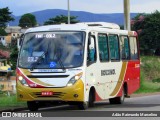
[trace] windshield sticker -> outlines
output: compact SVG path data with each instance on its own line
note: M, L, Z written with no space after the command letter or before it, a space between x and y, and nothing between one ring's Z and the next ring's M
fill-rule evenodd
M38 57L28 57L28 62L36 62L38 59Z
M55 68L56 67L56 63L54 62L50 62L50 68Z
M36 33L35 38L56 38L56 35L54 34L37 34Z

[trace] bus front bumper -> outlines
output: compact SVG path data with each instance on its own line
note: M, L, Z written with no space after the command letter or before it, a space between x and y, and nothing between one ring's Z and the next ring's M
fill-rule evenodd
M17 100L20 101L56 101L73 102L71 101L76 102L80 102L84 101L84 85L82 81L83 80L78 80L74 85L70 86L68 86L60 88L32 88L24 86L18 81L17 82ZM42 92L52 92L52 95L42 95Z

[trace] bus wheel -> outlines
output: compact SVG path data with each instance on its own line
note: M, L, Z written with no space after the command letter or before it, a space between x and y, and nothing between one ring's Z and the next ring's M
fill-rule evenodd
M88 105L90 107L94 107L95 95L94 96L95 93L92 89L89 94L89 98L88 102L89 100Z
M125 94L124 93L124 89L122 89L122 96L120 97L110 98L109 100L110 104L123 104L124 102Z
M78 104L78 108L81 110L86 110L88 107L88 102L81 102L79 103Z
M29 110L32 111L37 111L39 107L38 108L38 103L37 103L34 101L27 101L27 105Z

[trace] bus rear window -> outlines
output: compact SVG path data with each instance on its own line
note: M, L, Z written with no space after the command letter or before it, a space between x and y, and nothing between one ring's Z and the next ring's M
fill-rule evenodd
M130 56L129 42L129 40L127 36L120 36L120 46L121 56L122 60L129 60Z
M130 47L131 59L134 60L138 59L138 54L137 45L137 41L136 37L130 37Z

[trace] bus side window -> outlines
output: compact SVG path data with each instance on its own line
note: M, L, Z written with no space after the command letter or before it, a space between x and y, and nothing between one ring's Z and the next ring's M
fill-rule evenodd
M96 49L95 40L95 36L91 36L89 37L88 46L88 54L87 61L90 62L95 62L96 60Z
M106 34L98 34L98 41L99 53L100 61L103 62L105 61L109 61L109 57L108 46L108 38Z
M137 41L136 37L129 37L130 41L130 47L131 59L133 60L137 60L138 58L138 52L137 45Z
M109 44L110 52L110 56L111 60L120 60L119 46L119 40L117 35L109 35Z
M122 60L129 60L130 56L129 42L129 40L127 36L120 36L120 48Z

